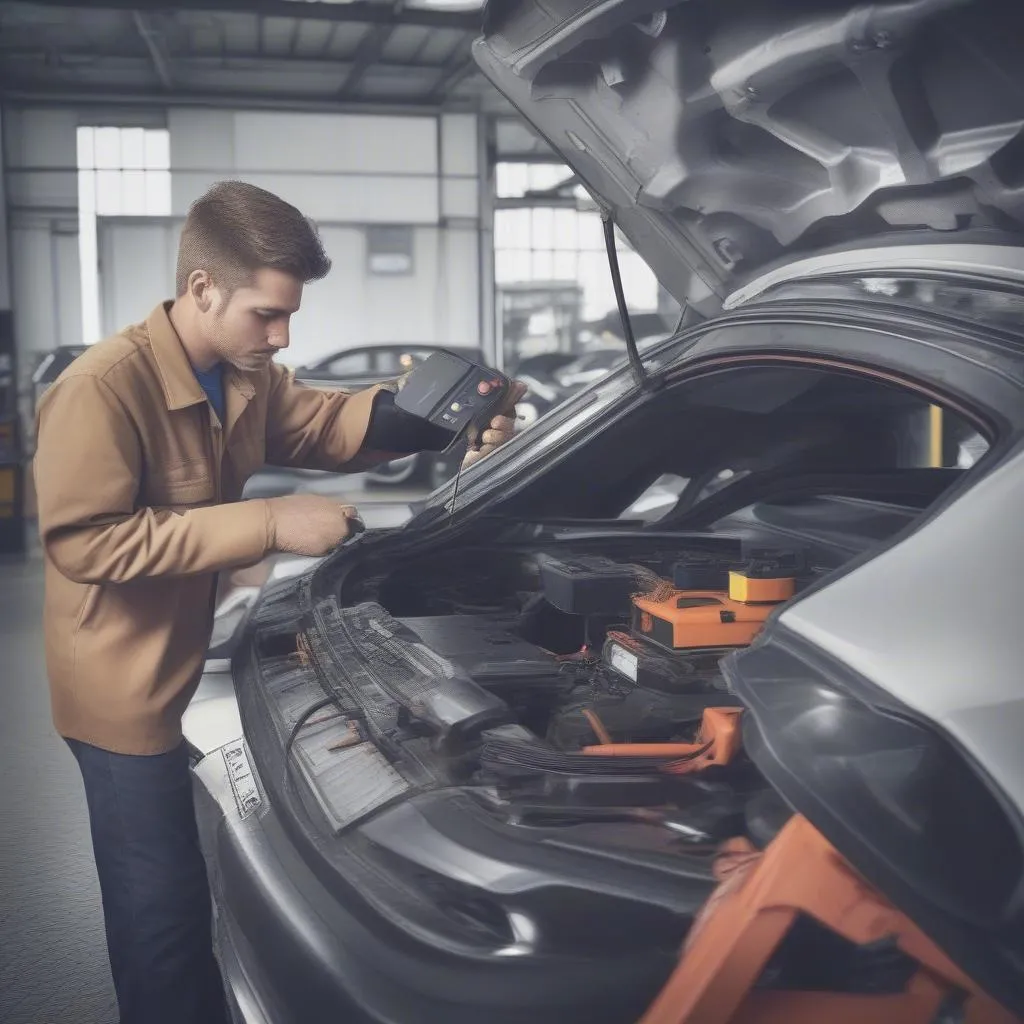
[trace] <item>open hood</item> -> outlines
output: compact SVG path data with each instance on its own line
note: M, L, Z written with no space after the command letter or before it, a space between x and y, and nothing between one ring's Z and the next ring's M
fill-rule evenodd
M1024 10L1003 0L903 0L863 5L821 0L491 0L474 54L484 72L571 166L673 295L706 316L718 312L727 296L768 269L827 251L918 240L935 243L991 237L1024 244Z

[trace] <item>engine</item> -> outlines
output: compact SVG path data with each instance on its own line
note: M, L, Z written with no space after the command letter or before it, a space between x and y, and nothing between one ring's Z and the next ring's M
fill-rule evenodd
M629 546L606 542L601 550L487 548L438 551L400 561L368 561L317 600L303 624L296 620L291 590L270 593L258 612L254 656L267 700L269 720L332 827L340 830L389 800L424 790L469 786L481 799L495 798L497 813L523 820L523 815L586 817L666 816L685 807L685 823L673 823L700 838L735 834L757 795L768 787L741 753L740 705L719 671L722 657L753 640L773 611L816 576L793 552L743 551L737 542L716 540L684 550L639 549L634 538Z
M722 730L736 732L738 700L728 691L718 666L723 655L752 641L777 605L792 596L808 577L798 556L787 552L653 551L636 561L603 554L554 551L465 551L459 559L423 559L357 585L344 598L339 615L350 620L345 660L371 664L386 632L391 656L410 663L428 658L431 670L416 682L384 685L405 687L398 702L416 704L423 719L426 692L438 699L428 678L444 677L449 709L466 700L469 684L481 696L465 705L459 733L462 749L476 744L467 761L475 776L511 793L567 791L576 800L587 789L599 804L629 788L632 803L660 802L664 795L660 768L683 773L716 757L720 768L727 741ZM375 609L361 625L355 622L360 609Z

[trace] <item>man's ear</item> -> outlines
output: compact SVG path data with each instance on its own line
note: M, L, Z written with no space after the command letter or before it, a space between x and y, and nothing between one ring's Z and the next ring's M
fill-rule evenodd
M190 275L188 281L188 291L197 308L203 313L207 313L217 305L218 297L218 291L209 273L204 270L195 270Z

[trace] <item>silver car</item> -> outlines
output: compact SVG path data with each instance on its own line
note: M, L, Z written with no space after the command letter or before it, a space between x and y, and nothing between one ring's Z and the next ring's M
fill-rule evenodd
M233 633L230 665L190 713L201 816L218 908L218 939L240 1016L252 1021L544 1024L742 1019L833 1020L856 1004L861 1019L1012 1020L1024 1016L1020 885L1024 872L1024 717L1020 696L1024 447L1024 25L1014 4L925 0L853 5L822 0L688 0L672 3L507 0L490 4L475 57L489 78L556 149L687 311L679 331L580 393L429 499L301 573L265 583ZM757 884L719 886L723 852L741 853ZM788 915L769 941L755 926L771 910ZM210 724L238 701L226 733Z

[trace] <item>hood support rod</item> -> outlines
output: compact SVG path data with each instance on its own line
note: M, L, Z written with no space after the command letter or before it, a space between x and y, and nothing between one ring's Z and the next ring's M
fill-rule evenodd
M603 208L601 213L608 261L611 273L613 286L629 359L636 384L640 387L646 386L644 366L637 347L624 294L616 246L614 220L610 210Z

